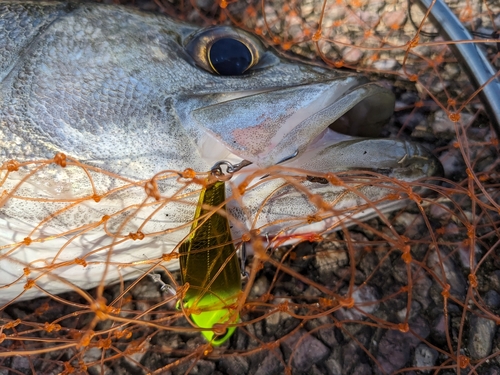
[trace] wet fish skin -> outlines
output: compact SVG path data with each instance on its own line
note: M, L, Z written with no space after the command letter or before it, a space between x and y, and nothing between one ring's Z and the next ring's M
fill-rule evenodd
M338 157L341 143L361 141L326 130L330 124L350 110L364 110L366 124L356 134L391 115L395 98L391 92L359 76L286 61L270 52L261 51L266 63L239 77L225 77L211 73L197 65L187 49L204 30L162 16L138 12L122 7L72 2L0 1L0 162L51 158L60 151L82 162L134 180L145 180L166 169L208 171L215 161L248 159L257 167L269 166L298 151L288 165L296 167L308 166L313 154L316 172L329 172L329 162ZM0 285L10 285L1 289L0 301L9 301L22 292L21 300L43 294L35 289L24 292L24 268L29 265L35 278L37 266L81 258L97 263L91 266L74 265L61 267L36 283L55 294L71 288L59 278L87 288L100 283L111 239L99 229L81 234L76 241L67 236L21 246L0 259ZM9 246L31 235L35 240L99 221L104 215L146 200L144 189L139 188L110 196L103 202L84 202L80 206L85 213L68 211L47 222L32 235L32 229L57 209L31 201L0 202L0 246ZM72 198L92 195L87 177L80 169L52 166L37 174L37 179L23 184L23 194L46 197ZM186 235L187 228L165 236L150 236L139 242L126 241L112 248L114 262L137 263L170 252ZM193 219L194 206L170 204L142 229L157 232L177 227ZM439 163L421 146L412 144L418 151L407 157L401 178L411 180L439 173ZM281 182L275 181L246 195L245 202L254 215L263 200ZM139 274L136 268L109 267L103 280L109 282ZM261 218L264 224L289 208L289 201L276 199ZM136 231L153 210L144 209L122 228L123 233ZM117 180L107 176L94 176L97 191L101 193L117 185ZM408 143L393 140L394 158L398 161L408 155ZM316 208L303 199L294 201L297 207L289 214L306 214ZM337 170L355 168L362 156L355 154L343 164L336 164ZM342 194L319 184L310 184L309 188L327 196ZM7 190L21 180L22 174L13 174L3 187ZM161 185L163 196L175 193L177 186ZM235 217L248 221L238 209L229 207ZM375 169L380 160L371 155L369 161ZM388 169L397 174L400 169L397 163ZM254 169L248 167L235 180ZM226 33L239 34L233 29L223 29ZM56 252L67 243L64 252ZM88 256L97 247L103 249Z

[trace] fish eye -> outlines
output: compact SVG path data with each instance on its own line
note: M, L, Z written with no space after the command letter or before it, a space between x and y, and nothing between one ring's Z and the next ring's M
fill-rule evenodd
M249 68L252 62L252 55L249 49L245 44L238 40L229 38L221 38L213 43L208 53L209 62L215 72L223 76L232 75L241 75Z
M213 74L224 76L239 76L250 72L263 58L266 53L262 44L256 37L242 30L228 26L216 26L201 30L188 39L185 48L188 53L193 59L196 65Z

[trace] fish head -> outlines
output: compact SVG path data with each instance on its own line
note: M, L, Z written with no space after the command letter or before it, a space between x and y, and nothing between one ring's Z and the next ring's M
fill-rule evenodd
M202 159L213 165L224 159L232 163L251 162L252 167L245 166L232 181L234 185L251 186L239 202L230 202L228 208L236 223L246 223L242 228L232 228L238 238L250 228L263 228L264 232L292 238L291 243L295 241L298 234L327 232L339 224L346 225L402 207L407 201L392 202L384 198L393 193L396 197L399 190L365 180L348 194L344 187L334 186L327 181L311 178L297 184L323 199L334 210L324 216L320 223L304 224L304 218L314 216L319 210L304 191L279 179L255 180L249 184L245 178L257 169L271 167L278 164L315 173L330 173L350 171L375 172L391 179L410 182L443 174L442 166L437 158L421 144L401 139L379 139L380 131L394 113L395 97L390 88L370 81L365 76L285 59L262 45L258 39L241 30L226 25L199 30L185 38L182 43L192 65L201 69L198 74L208 74L212 77L208 86L206 79L200 79L204 84L189 92L179 95L175 105L181 124L190 134ZM338 210L365 207L343 219L331 212ZM416 187L416 191L424 195L430 191Z
M329 144L354 137L373 137L379 135L381 128L393 114L395 98L391 90L367 80L364 76L283 59L273 51L266 49L256 37L242 30L227 26L219 26L200 30L186 37L183 43L192 64L201 69L197 74L211 76L210 83L206 79L198 78L204 84L187 93L180 94L176 102L176 109L183 126L193 135L193 139L202 158L211 162L223 159L245 159L260 167L272 166L292 157L300 158L311 146L316 149L327 145L326 139L331 140ZM222 70L222 74L215 66Z
M57 152L62 152L79 160L127 177L145 179L165 169L182 170L189 167L204 172L214 163L223 159L234 161L248 160L258 167L269 167L292 157L295 166L306 165L312 155L333 159L334 146L353 137L372 137L378 135L381 127L393 113L395 99L390 89L369 81L362 75L343 72L285 59L263 45L260 40L246 31L228 26L200 28L161 16L98 4L55 2L1 2L5 19L11 19L0 32L6 44L1 53L0 78L2 83L0 94L0 139L4 139L0 155L5 159L30 160L42 157L51 158ZM376 169L378 158L370 160ZM14 31L19 38L8 38Z

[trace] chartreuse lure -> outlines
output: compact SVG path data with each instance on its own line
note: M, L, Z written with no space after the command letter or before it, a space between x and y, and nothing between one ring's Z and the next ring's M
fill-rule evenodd
M183 284L189 283L189 287L183 300L183 305L191 311L190 317L197 326L204 329L201 334L213 345L220 345L229 339L236 327L228 327L221 332L217 325L232 324L238 322L239 316L234 307L241 290L241 277L240 266L232 240L229 224L227 217L215 212L209 207L217 207L225 201L225 186L224 181L217 181L213 183L209 183L201 192L190 235L180 248L180 266Z

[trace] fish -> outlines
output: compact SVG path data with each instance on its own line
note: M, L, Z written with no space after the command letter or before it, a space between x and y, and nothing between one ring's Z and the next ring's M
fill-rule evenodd
M265 46L255 35L231 26L198 27L160 15L117 6L90 3L0 0L0 245L0 305L133 279L160 267L171 270L179 268L179 248L189 237L204 176L216 165L223 165L222 173L228 180L226 210L234 240L242 242L248 232L270 240L270 245L290 243L309 234L336 229L336 224L360 221L407 203L385 199L392 190L370 182L359 185L356 193L336 182L335 173L354 170L375 172L407 183L442 174L440 162L422 145L404 140L376 138L382 125L393 115L395 98L391 90L358 74L286 59ZM332 211L318 215L318 199L338 210L363 207L352 214L341 216Z

